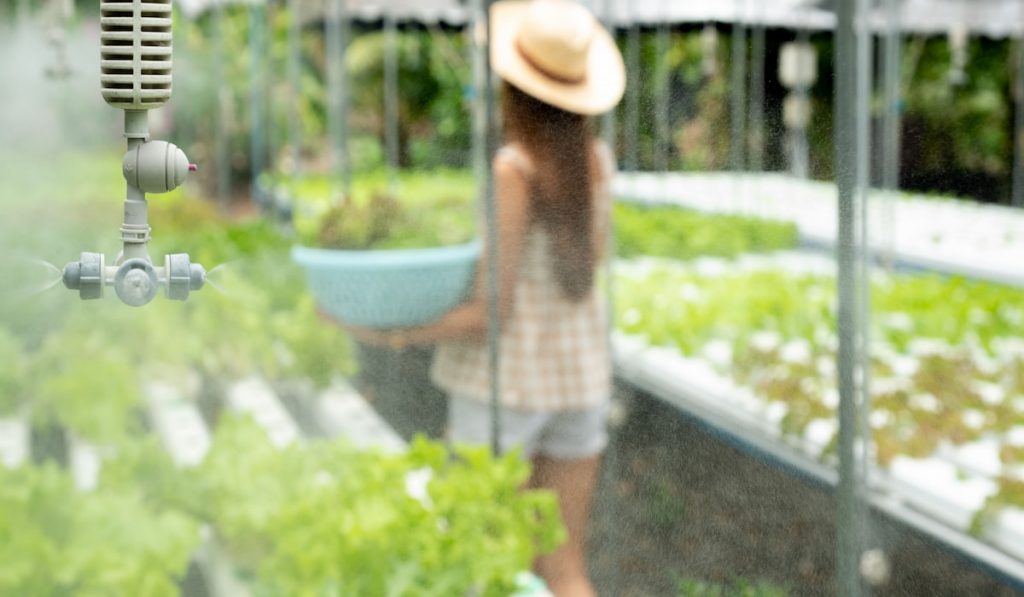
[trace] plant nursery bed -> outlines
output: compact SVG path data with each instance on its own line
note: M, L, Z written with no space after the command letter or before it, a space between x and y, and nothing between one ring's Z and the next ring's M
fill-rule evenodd
M651 347L636 337L616 335L613 342L617 378L674 405L735 442L784 468L828 486L835 486L837 481L833 458L824 454L835 430L835 424L823 421L824 431L813 425L808 426L803 437L787 436L779 426L785 411L781 404L765 402L748 390L717 374L706 361L684 357L671 349ZM997 489L991 478L966 473L954 463L937 455L931 458L895 458L887 471L873 466L868 480L872 506L938 540L950 543L949 547L1001 572L1024 586L1024 527L1021 523L1024 511L1009 507L987 525L981 540L970 533L973 518Z
M289 491L286 484L299 480L310 481L309 473L315 473L312 487L334 483L333 474L321 469L309 469L326 450L335 450L338 458L360 460L351 467L340 466L338 470L350 470L354 491L384 491L386 480L425 453L439 448L403 442L348 383L337 379L322 391L303 381L280 384L293 393L307 393L293 402L311 410L306 417L317 422L317 437L344 438L346 447L331 445L312 446L271 383L261 376L253 376L221 385L225 412L245 414L265 435L264 445L240 443L250 432L241 419L222 418L215 433L211 431L195 403L173 386L152 383L146 388L153 426L176 463L188 467L216 466L219 472L226 465L235 468L234 455L247 447L254 451L253 459L240 458L239 471L223 470L221 474L238 477L226 485L227 495L212 494L227 502L213 505L218 532L206 528L202 544L195 554L207 593L213 597L248 597L265 591L264 579L238 563L251 556L249 542L240 539L238 528L251 524L253 512L260 512L258 520L272 511L261 510ZM404 473L403 495L432 504L426 484L433 478L444 481L442 469L421 468ZM276 462L271 453L300 450L314 460L299 460L291 462L306 470L277 470L278 475L250 468ZM523 574L516 579L519 597L552 597L532 575ZM360 533L371 533L388 519L376 519L373 512L365 512L365 527L356 522L350 531L354 545L367 539ZM290 524L311 528L339 520L370 507L365 499L346 506L356 509L328 523L318 520L290 520ZM254 484L243 492L267 492L269 501L231 498L235 482ZM387 585L402 585L402 569L366 571L367 576L396 575ZM392 504L374 503L372 508L400 516L401 499ZM377 462L373 453L395 454L394 459L380 458L381 470L364 470L370 461ZM258 553L260 542L256 534L254 548ZM359 451L370 455L364 464ZM211 482L206 473L198 478ZM240 538L251 537L243 530ZM367 549L381 549L375 543Z
M1024 287L1024 212L1016 209L950 198L878 191L869 195L869 231L872 250L882 258L892 257L897 263L909 267L959 275ZM796 223L801 238L806 244L828 248L835 248L837 235L837 192L834 184L796 179L782 174L676 173L624 173L617 177L614 188L617 196L644 203L674 204L705 212L738 214Z
M1020 523L1021 448L1024 444L1024 386L1020 384L1021 352L1017 347L1022 330L1016 310L1021 298L1019 289L931 276L873 276L871 365L873 455L877 463L868 480L875 507L1019 581L1024 578L1024 531ZM615 339L618 378L672 403L776 464L827 485L835 484L834 451L838 397L835 374L834 264L829 259L786 254L742 258L733 262L707 258L687 264L651 259L616 264L616 305L621 332Z
M739 584L775 588L771 591L720 594L808 597L836 596L836 506L834 492L821 482L805 482L806 476L795 477L765 454L750 449L738 439L682 411L678 406L622 382L618 389L619 412L604 459L592 514L589 546L591 574L600 594L627 597L673 597L721 593L686 592L680 589L695 581L713 585ZM871 588L871 594L881 597L902 597L908 595L983 595L1007 597L1023 594L1018 585L955 552L890 515L876 504L869 531L870 547L881 547L890 559L892 572L887 584Z

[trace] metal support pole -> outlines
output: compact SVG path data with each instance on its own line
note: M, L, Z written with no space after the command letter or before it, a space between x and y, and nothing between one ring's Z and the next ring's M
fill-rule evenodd
M859 296L857 317L858 327L858 346L859 384L857 388L858 404L855 450L855 458L859 465L856 501L855 527L858 531L855 557L858 567L858 581L860 581L860 561L867 548L871 533L867 490L870 467L869 457L872 438L869 423L871 405L870 316L871 301L870 297L871 247L870 241L869 194L871 186L872 104L874 73L874 38L868 19L871 9L872 0L858 0L859 19L857 52L857 189L859 217L859 233L857 241L859 264L857 287ZM862 594L870 591L862 584Z
M641 62L641 34L639 26L634 22L629 25L627 36L627 72L633 74L633 80L628 84L627 93L625 136L626 169L634 172L640 170L639 161L640 100L643 82Z
M837 10L835 67L836 75L835 114L836 135L835 155L836 180L838 188L838 236L837 255L838 277L838 328L839 342L837 363L840 399L839 410L839 470L837 534L838 594L845 597L853 597L863 594L858 572L860 553L860 508L858 504L861 471L857 456L858 394L857 373L859 362L859 315L861 300L858 287L859 270L858 261L858 194L860 143L862 139L859 131L858 98L858 0L839 0Z
M388 183L391 194L397 193L397 174L400 163L399 116L398 99L399 88L398 75L398 47L397 24L393 10L388 9L384 18L385 43L384 56L384 122L385 146L388 163Z
M347 70L345 66L345 56L348 40L346 8L343 0L328 0L325 27L326 49L327 52L326 63L328 85L328 132L332 147L332 169L336 183L340 184L343 197L348 197L351 189L351 171L348 147L348 101Z
M1014 88L1015 94L1014 158L1013 173L1012 205L1019 207L1024 207L1024 33L1016 42L1016 74Z
M732 45L730 54L731 68L731 118L730 169L737 174L743 171L745 167L746 127L746 114L745 105L746 101L747 29L738 14L733 26Z
M300 87L301 52L301 25L300 4L298 0L288 0L289 17L287 74L289 94L288 99L288 120L289 124L288 141L291 158L291 165L292 173L297 174L301 171L301 125L298 104L301 92Z
M484 99L484 91L486 84L488 57L486 53L484 34L484 21L482 4L478 3L473 6L472 25L469 29L470 38L472 78L472 139L472 169L477 180L481 181L477 194L477 203L482 213L487 199L483 182L488 171L486 106Z
M492 71L489 58L482 61L483 85L478 94L478 101L482 105L484 152L482 186L487 235L486 249L487 271L488 362L490 377L491 446L494 454L501 454L501 408L500 351L501 324L499 308L500 295L498 231L495 189L490 159L494 154L497 138L495 127L495 109ZM481 26L474 37L484 58L490 56L490 7L493 0L474 0L475 16L474 22Z
M226 213L229 209L231 185L230 144L228 137L227 122L228 105L231 100L231 91L228 85L218 84L213 87L216 104L216 116L214 126L214 148L216 167L216 179L217 199L221 211ZM224 12L223 3L217 2L213 10L213 80L219 82L224 81Z
M900 0L887 0L887 20L888 29L884 38L883 49L883 65L884 101L885 110L883 115L882 174L882 186L886 189L895 190L899 188L901 144L901 120L902 88L901 80L902 38L900 15Z
M757 24L751 30L751 53L749 101L749 120L750 126L749 145L749 167L752 172L761 172L764 168L764 122L766 30L763 25ZM763 8L763 2L758 4Z
M266 8L261 2L254 2L248 10L250 69L250 154L251 186L254 192L257 187L259 177L265 167L264 113L265 105L265 72Z
M900 0L887 0L887 19L888 29L884 38L883 49L883 62L884 110L882 124L882 147L881 182L884 189L894 191L899 189L902 136L902 42ZM887 193L882 206L883 215L880 219L880 241L879 246L882 252L882 262L889 268L894 261L895 217L895 197Z
M670 38L669 26L666 22L658 25L656 36L656 65L657 79L655 92L656 106L655 122L656 126L655 143L655 171L665 172L669 169L668 160L668 149L671 145L670 110L671 73L667 58L669 52Z

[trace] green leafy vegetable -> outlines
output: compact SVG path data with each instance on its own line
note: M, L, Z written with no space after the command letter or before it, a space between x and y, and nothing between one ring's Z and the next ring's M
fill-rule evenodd
M76 492L69 476L55 467L47 465L9 470L0 467L0 576L0 594L46 597L75 596L133 597L138 595L174 597L179 594L177 579L183 576L192 553L198 545L199 535L196 524L182 515L149 507L136 491L110 491L102 489L88 493Z

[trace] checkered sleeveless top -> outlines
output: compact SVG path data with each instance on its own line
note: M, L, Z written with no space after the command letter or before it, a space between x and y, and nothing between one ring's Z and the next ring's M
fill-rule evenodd
M546 412L584 410L608 401L611 391L611 366L604 295L597 283L581 301L573 301L565 297L554 271L547 233L539 223L531 221L525 234L511 313L502 323L499 350L500 400L505 407L521 410ZM452 396L481 401L490 400L490 371L486 341L452 341L439 344L431 371L433 382ZM594 187L593 217L594 233L603 235L608 229L611 205L610 185L614 170L613 158L606 145L597 142L595 149L600 175ZM526 154L514 146L505 146L496 156L496 160L509 160L528 180L533 174L533 168Z

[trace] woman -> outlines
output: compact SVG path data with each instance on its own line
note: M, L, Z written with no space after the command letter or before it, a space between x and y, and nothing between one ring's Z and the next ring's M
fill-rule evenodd
M612 385L605 308L594 279L607 242L610 210L609 184L614 168L609 150L594 140L589 116L612 109L623 95L625 75L622 60L613 40L585 8L569 0L535 0L527 2L499 2L492 6L492 68L505 82L502 92L503 124L507 144L493 158L498 224L501 329L499 367L501 406L502 450L519 445L535 464L529 486L553 489L559 497L569 539L557 552L539 559L535 569L558 597L593 596L583 552L587 520L601 452L607 443L605 420ZM397 346L439 342L432 372L433 381L450 395L449 434L455 443L488 443L490 430L490 378L487 344L487 266L480 264L473 298L427 326L386 332L352 330L362 341Z

